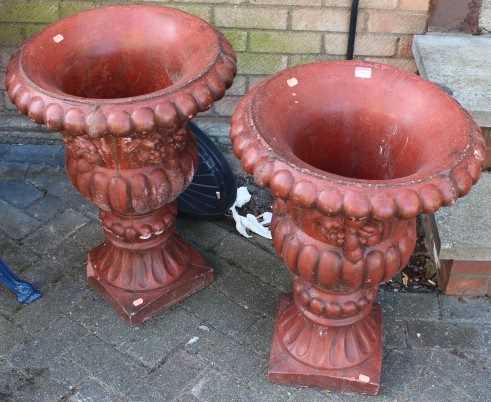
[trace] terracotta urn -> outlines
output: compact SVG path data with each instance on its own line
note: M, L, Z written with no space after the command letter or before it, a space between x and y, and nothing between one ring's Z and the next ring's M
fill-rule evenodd
M436 86L416 76L385 65L352 61L310 64L283 71L254 88L240 103L233 117L231 135L234 151L246 171L253 175L257 184L271 189L274 198L272 230L275 249L293 275L293 293L280 300L271 353L268 376L274 382L374 394L379 392L382 354L382 314L376 301L379 284L390 279L406 265L415 247L417 214L433 213L468 193L479 178L485 155L485 144L479 128L460 105Z
M106 238L104 243L89 252L87 268L88 281L105 295L123 317L133 324L141 323L160 311L209 284L213 278L213 271L203 258L175 233L176 198L189 184L197 167L197 151L195 141L186 123L198 113L208 110L213 102L221 98L232 83L236 70L236 61L233 49L221 34L203 20L177 10L163 7L130 5L100 8L81 13L53 24L26 42L10 61L6 77L7 93L19 110L36 122L63 134L66 154L66 170L74 186L100 209L100 218Z

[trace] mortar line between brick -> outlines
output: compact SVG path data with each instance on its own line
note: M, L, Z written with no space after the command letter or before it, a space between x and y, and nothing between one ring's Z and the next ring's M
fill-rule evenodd
M149 369L145 366L148 370L148 374L152 374L167 363L172 355L176 353L177 351L181 349L185 352L188 353L183 348L186 344L185 340L184 342L179 343L170 350L155 366L155 367ZM123 342L120 346L126 345L125 344L125 342ZM126 355L131 358L132 356L130 355Z
M63 396L58 399L57 398L57 402L62 402L69 401L69 398L76 395L79 391L79 387L77 386L70 386L70 387L63 395ZM66 384L56 380L58 379L54 379L54 381L58 382L60 385L65 386L66 386Z
M443 320L443 310L442 305L441 294L437 294L436 296L437 296L438 315L438 320L441 321Z
M270 255L276 257L278 257L276 253L272 252L267 248L260 244L255 242L251 239L245 238L237 233L233 228L223 225L224 226L217 224L216 225L225 230L231 235L242 240L244 240L251 244L253 246L260 249Z
M322 32L321 37L321 45L320 54L323 55L327 55L326 38L325 32Z
M226 338L236 345L243 346L253 346L249 344L243 343L238 341L233 337L217 328L208 321L199 316L199 315L188 307L182 306L190 314L202 322L206 322L207 326ZM264 317L260 316L253 323L241 332L245 332L250 329ZM258 355L262 355L263 354L254 348L251 349ZM236 305L232 300L230 301Z
M292 7L289 7L287 10L287 25L286 29L287 31L291 31L292 29Z
M194 384L194 381L198 378L204 377L205 373L206 375L206 370L209 370L210 368L214 369L216 368L212 367L206 361L207 365L205 367L200 370L199 371L195 377L184 385L181 390L170 402L180 402L184 401L180 398L182 397L188 393L191 389L190 385Z
M272 283L264 281L264 280L255 274L251 272L246 270L242 267L238 265L232 260L228 260L222 257L217 257L220 259L224 262L244 272L245 273L250 275L260 282L265 285L271 286L282 293L285 293L285 290ZM287 268L284 263L280 260L279 262L284 269L288 269Z
M211 367L211 369L222 375L228 376L232 378L237 383L243 382L243 378L238 376L232 371L215 366L211 365L202 369L193 380L189 381L183 388L182 391L170 402L180 402L183 400L179 398L185 395L190 391L189 386L194 383L192 381L198 378L203 378L206 374L206 369ZM250 384L251 380L247 380L243 385L247 388L249 392L254 392Z
M231 301L231 302L240 307L244 310L251 312L256 316L259 316L259 319L263 317L264 317L264 313L263 313L259 311L248 308L245 307L237 302L231 298L229 294L225 293L223 290L218 287L214 288L222 295L224 296Z
M78 325L83 327L89 333L79 339L84 339L92 336L115 351L122 357L126 360L130 359L130 364L134 364L134 365L144 369L149 374L149 368L142 363L137 359L132 356L121 351L116 347L122 345L115 345L107 342L103 339L96 333L86 327L81 323L77 321L71 320L68 316L67 318L74 322L78 324ZM71 347L67 348L65 352L61 356L65 355L67 352L77 346L75 342ZM73 363L78 364L68 357ZM89 371L85 367L81 366L87 371Z
M278 257L278 255L259 243L254 242L254 240L250 239L244 238L240 236L235 235L235 233L231 232L230 233L236 237L242 238L246 241L252 246L261 250L272 256L277 257Z

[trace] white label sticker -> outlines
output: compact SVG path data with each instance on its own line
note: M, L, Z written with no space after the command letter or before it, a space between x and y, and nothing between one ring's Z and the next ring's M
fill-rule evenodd
M53 37L53 41L56 43L60 43L64 40L64 36L60 34L57 35Z
M287 80L287 82L288 86L293 88L294 87L298 85L298 83L299 83L297 78L293 77Z
M142 302L144 302L142 298L139 298L133 301L133 305L136 307L142 304L144 303Z
M370 79L372 76L372 68L368 67L356 67L355 70L355 77L365 79Z
M359 381L365 383L369 383L370 381L370 377L367 376L363 374L360 374L359 377Z

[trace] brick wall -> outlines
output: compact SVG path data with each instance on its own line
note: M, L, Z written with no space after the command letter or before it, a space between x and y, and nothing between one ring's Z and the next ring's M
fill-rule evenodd
M216 116L230 116L238 100L252 85L265 76L287 67L308 61L342 59L346 53L351 0L163 0L148 2L179 8L204 18L222 30L232 43L239 56L239 74L227 97L215 106L209 113ZM355 56L359 58L392 64L414 72L415 68L411 53L412 34L426 32L429 4L430 0L361 0ZM0 48L0 62L4 69L8 53L24 39L40 29L46 24L80 10L116 1L30 0L0 0Z

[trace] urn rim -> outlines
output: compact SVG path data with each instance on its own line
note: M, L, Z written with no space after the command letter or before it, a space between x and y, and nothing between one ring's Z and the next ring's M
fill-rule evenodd
M104 135L127 136L148 132L157 127L173 129L183 125L195 115L209 109L212 103L223 97L226 89L230 87L236 72L236 56L230 44L223 35L208 23L200 18L177 9L155 5L110 5L81 12L57 21L27 40L12 58L7 68L6 87L9 96L18 109L38 123L47 125L51 129L74 135L88 134L95 137ZM179 56L184 65L184 74L180 75L179 66L175 68L175 77L170 77L168 85L157 86L146 91L125 96L80 96L64 89L47 71L42 79L33 77L32 71L35 58L25 56L33 54L39 56L44 47L63 46L64 36L59 27L77 30L82 22L105 18L111 23L111 15L116 12L133 16L133 22L140 14L150 20L154 18L153 25L157 25L158 17L171 22L182 31L187 33L188 44L178 37L179 31L172 38L172 29L154 32L155 40L169 37L168 50L180 47L185 50ZM101 41L108 40L109 46L116 46L117 37L105 39L101 33ZM199 33L209 42L204 44L191 38ZM164 80L162 76L165 70L155 72L155 81ZM53 79L56 85L46 85L44 78ZM95 43L89 51L96 52L100 50ZM130 44L128 52L132 52L135 44ZM166 50L163 48L159 55L163 58ZM167 61L156 60L154 64L162 64ZM145 52L145 43L139 45ZM88 53L88 58L98 57ZM201 52L196 57L197 49ZM119 28L123 30L122 21ZM149 48L148 53L155 49Z
M316 207L328 214L342 213L355 218L375 217L381 219L389 219L395 217L412 218L423 212L432 214L442 206L453 204L458 198L464 196L479 179L484 160L485 146L480 129L465 110L453 99L435 85L414 75L384 64L359 61L336 61L311 63L284 70L253 88L240 103L232 119L231 135L234 152L241 159L243 168L254 176L259 185L270 187L275 197L290 200L304 207ZM306 162L294 154L280 131L268 133L268 129L282 127L288 131L289 125L298 115L276 113L290 108L268 108L270 104L282 105L288 91L297 91L296 100L300 99L299 82L307 76L298 76L309 69L313 71L348 69L355 70L359 68L382 74L388 73L401 77L411 85L418 85L442 98L455 109L467 140L459 152L448 157L449 162L437 169L427 171L422 174L411 174L401 177L373 180L341 175L320 169ZM286 119L284 126L278 123L263 124L268 115L270 121ZM322 85L322 76L310 76L316 85ZM276 91L280 82L287 90L283 93ZM308 114L310 109L305 108L302 113Z

